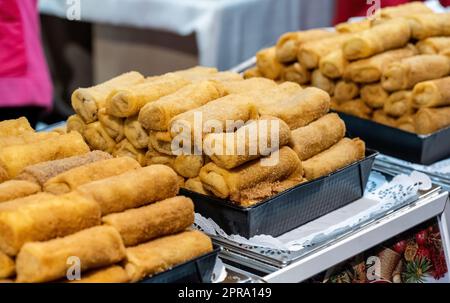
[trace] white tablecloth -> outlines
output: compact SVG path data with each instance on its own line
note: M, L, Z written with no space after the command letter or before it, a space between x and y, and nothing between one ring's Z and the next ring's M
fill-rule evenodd
M182 0L40 0L39 7L42 13L58 16L66 19L68 9L75 3L80 2L80 15L82 21L167 30L182 35L196 34L201 65L216 66L221 69L227 69L253 56L257 50L264 46L273 44L282 33L289 31L329 25L334 11L334 1L328 0Z

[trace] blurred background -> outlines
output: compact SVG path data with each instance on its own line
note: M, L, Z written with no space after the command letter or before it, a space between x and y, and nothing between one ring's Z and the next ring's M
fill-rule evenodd
M365 15L368 9L377 0L158 0L0 0L0 29L11 27L11 15L32 17L36 14L36 23L24 22L41 37L43 51L51 79L51 90L47 89L45 94L38 90L46 85L37 84L33 97L52 95L51 100L47 102L23 101L15 104L13 95L11 100L0 99L0 118L8 118L14 115L29 114L27 107L32 106L31 111L37 115L39 120L49 123L62 120L72 113L70 102L71 92L78 87L87 87L127 71L136 70L146 75L154 75L198 65L214 66L222 70L228 69L251 57L262 47L273 45L283 32L330 26L335 23L345 21L352 16ZM4 75L0 64L0 93L11 90L11 87L21 87L15 78L12 86L8 74ZM405 3L409 0L379 0L381 7ZM30 53L28 61L39 60L39 50L36 45L37 52ZM8 44L0 37L0 48L8 48ZM449 0L441 0L441 4L448 5ZM24 44L27 48L27 39Z

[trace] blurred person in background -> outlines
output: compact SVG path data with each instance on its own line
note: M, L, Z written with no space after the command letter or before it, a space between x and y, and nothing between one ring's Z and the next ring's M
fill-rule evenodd
M334 25L342 22L346 22L349 18L357 16L366 16L369 8L374 5L375 1L379 1L381 8L391 6L395 6L414 1L406 0L345 0L337 0L336 3ZM450 5L450 0L439 0L442 6L446 7Z
M11 119L26 116L34 127L41 115L52 108L52 86L48 69L43 52L40 36L40 30L37 0L0 0L0 120Z

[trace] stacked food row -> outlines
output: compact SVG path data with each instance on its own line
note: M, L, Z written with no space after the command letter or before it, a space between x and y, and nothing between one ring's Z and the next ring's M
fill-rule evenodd
M83 282L135 282L211 251L212 245L211 240L201 232L188 230L194 220L194 208L191 200L178 195L179 181L177 174L169 167L162 165L143 167L131 157L114 157L102 151L91 151L78 132L63 133L55 132L35 133L25 118L16 120L0 121L0 279L13 279L18 282L42 282L72 280Z
M109 152L116 156L130 155L145 165L154 164L164 164L173 168L185 181L185 188L204 194L230 200L244 206L252 205L302 182L318 178L363 158L365 153L364 143L360 140L344 139L345 125L336 114L327 114L330 107L330 97L323 91L316 88L302 89L300 85L290 82L279 85L274 81L263 78L243 79L239 74L202 67L189 69L154 77L145 78L136 72L128 73L94 87L76 90L73 95L72 103L77 114L68 120L68 129L79 131L92 148ZM267 165L267 161L276 158L272 165Z
M334 32L320 29L283 34L276 46L259 52L257 56L257 67L245 72L247 78L261 75L271 79L283 81L294 81L302 85L318 87L328 92L332 97L332 109L418 134L428 134L450 125L450 13L435 14L421 2L413 2L408 4L380 10L375 19L337 25Z

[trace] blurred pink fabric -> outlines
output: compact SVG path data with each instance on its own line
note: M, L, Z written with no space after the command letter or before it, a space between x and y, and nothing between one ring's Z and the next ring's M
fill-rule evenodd
M48 108L52 107L52 95L53 89L44 55L40 38L40 28L37 4L37 0L0 0L0 107L38 106Z

